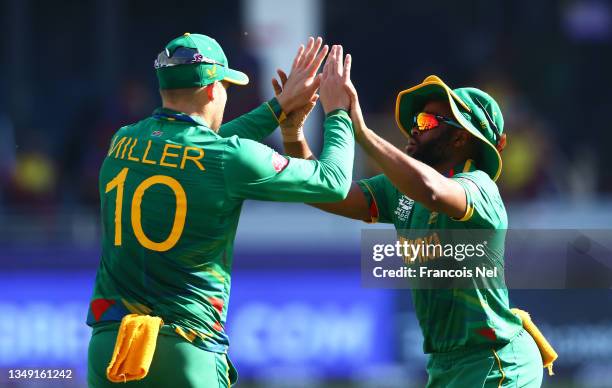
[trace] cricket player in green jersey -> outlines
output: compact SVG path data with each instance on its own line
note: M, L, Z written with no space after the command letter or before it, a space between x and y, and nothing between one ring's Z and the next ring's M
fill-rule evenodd
M249 81L245 74L229 68L227 59L220 45L209 36L187 33L170 42L158 56L155 64L163 105L146 119L119 129L112 139L100 172L99 183L102 225L102 252L87 320L93 331L89 346L88 383L90 387L107 387L125 381L128 386L157 387L229 387L236 379L236 373L227 357L229 342L224 329L229 301L234 240L244 199L292 202L336 202L345 198L350 187L354 154L354 133L349 115L350 97L346 88L349 72L340 50L333 46L322 73L316 74L329 50L320 39L310 38L306 46L300 46L283 92L254 110L228 123L221 124L229 84L244 85ZM301 122L319 99L325 112L323 150L319 161L285 157L259 142L278 127L279 122Z
M347 217L368 222L392 223L400 235L405 231L454 229L461 230L479 229L504 230L508 225L506 211L495 182L501 173L502 163L500 152L505 145L504 122L498 105L491 96L478 89L469 87L452 90L437 76L429 76L420 84L399 93L396 106L396 121L409 140L405 153L377 135L367 127L363 119L356 91L352 84L349 88L352 98L351 112L357 141L370 157L378 163L384 174L354 182L345 201L329 204L314 204L317 208ZM424 338L424 352L429 354L427 387L540 387L543 375L542 358L534 340L522 327L521 319L511 311L506 288L438 289L412 289L414 306ZM290 155L307 158L313 156L304 139L286 148ZM487 248L490 255L503 259L503 240ZM276 81L275 88L278 93L283 88ZM285 132L291 133L292 128L285 128Z

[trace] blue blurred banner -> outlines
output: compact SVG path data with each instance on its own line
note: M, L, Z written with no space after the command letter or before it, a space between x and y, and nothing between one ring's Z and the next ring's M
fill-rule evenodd
M417 381L423 381L426 360L421 347L422 340L412 305L410 291L369 289L360 288L360 272L346 269L312 270L283 268L276 270L239 270L234 273L227 327L231 338L230 357L238 368L242 381L269 381L275 378L293 378L300 381L326 381L330 379L346 381L379 381L383 372L387 381ZM0 387L6 382L7 370L17 368L51 368L72 369L76 381L84 382L86 370L86 356L90 330L84 322L95 275L94 270L46 271L4 271L0 273ZM511 305L527 310L561 356L555 364L556 376L544 379L549 383L573 381L579 387L597 387L603 381L612 381L612 343L612 294L607 290L510 290Z
M242 375L253 375L266 372L273 368L282 368L295 370L314 369L320 374L331 377L344 378L369 365L391 363L394 358L394 314L391 294L380 290L367 290L360 287L359 272L335 271L280 272L268 271L243 271L233 277L233 288L230 305L228 327L231 340L230 355Z
M363 367L393 362L394 356L394 314L391 294L380 290L367 290L360 288L358 272L336 271L246 271L234 273L228 327L232 343L230 356L239 369L241 375L247 378L265 373L273 373L273 369L288 368L301 373L308 370L316 370L319 375L340 378L347 378ZM0 368L71 368L77 371L75 375L83 377L86 369L86 356L90 330L85 324L86 313L95 275L93 271L65 271L24 272L5 272L0 274L0 345Z
M0 367L24 368L28 367L51 368L81 368L85 367L87 345L91 331L84 322L95 273L91 271L77 272L64 272L60 271L44 272L25 272L0 273L0 349Z

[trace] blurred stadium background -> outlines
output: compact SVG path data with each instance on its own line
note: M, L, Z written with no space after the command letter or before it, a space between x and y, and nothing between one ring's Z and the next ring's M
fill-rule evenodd
M122 125L144 118L160 103L152 63L166 41L186 31L210 34L222 44L232 66L246 71L253 79L249 88L230 88L226 119L233 118L273 96L269 81L276 67L288 68L298 44L309 35L321 34L327 43L340 43L354 56L353 75L369 125L401 147L404 143L393 119L396 93L435 73L454 86L476 85L492 94L502 106L509 138L500 185L513 228L611 229L612 221L612 166L610 108L612 104L612 4L602 0L433 1L300 0L148 1L92 0L82 1L2 0L0 11L0 267L0 386L84 387L88 330L84 322L99 256L98 169L113 132ZM238 233L228 330L233 341L230 354L240 373L239 387L423 387L426 359L421 350L421 338L408 291L367 289L360 287L359 258L360 230L368 226L329 216L307 206L250 202L245 208ZM612 292L601 288L588 290L510 290L512 303L531 312L560 354L555 377L545 377L546 387L612 387ZM73 369L75 378L69 381L8 380L8 370L28 367ZM376 174L376 167L359 152L355 168L355 179ZM307 135L313 145L320 144L321 111L310 119ZM272 136L268 144L278 148L280 138Z

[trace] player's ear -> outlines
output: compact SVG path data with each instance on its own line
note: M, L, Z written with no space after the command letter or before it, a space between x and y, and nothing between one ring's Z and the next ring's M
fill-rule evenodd
M208 99L210 101L214 100L215 96L215 90L214 92L215 87L218 82L219 81L214 81L214 82L207 85L205 87Z
M469 132L465 130L457 130L459 131L455 131L453 142L453 144L457 147L462 147L469 143L470 139L470 135L471 136Z

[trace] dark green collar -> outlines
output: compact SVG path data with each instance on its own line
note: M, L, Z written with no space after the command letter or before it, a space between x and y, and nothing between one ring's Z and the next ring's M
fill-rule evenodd
M198 125L210 128L209 126L200 116L194 115L191 116L184 113L167 108L163 107L159 107L153 112L152 117L159 120L182 122L187 123L193 125Z

